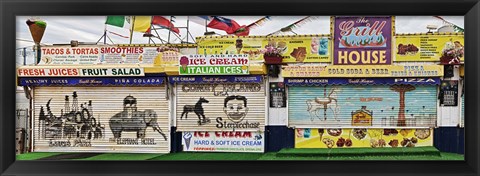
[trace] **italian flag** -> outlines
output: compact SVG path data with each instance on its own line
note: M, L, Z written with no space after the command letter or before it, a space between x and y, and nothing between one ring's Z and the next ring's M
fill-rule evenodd
M149 30L151 26L152 16L107 16L107 18L105 24L106 24L123 28L139 32L145 32Z

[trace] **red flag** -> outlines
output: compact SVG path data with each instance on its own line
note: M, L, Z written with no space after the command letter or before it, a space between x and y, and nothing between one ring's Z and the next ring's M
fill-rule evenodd
M164 17L160 16L153 16L152 20L152 24L155 25L161 26L166 28L178 34L180 33L179 29L175 27L173 23L169 20ZM149 32L151 31L146 31Z

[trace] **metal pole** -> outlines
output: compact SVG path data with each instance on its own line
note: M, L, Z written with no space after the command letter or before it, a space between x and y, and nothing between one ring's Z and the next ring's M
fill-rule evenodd
M133 16L132 25L132 27L130 31L130 45L132 43L133 33L134 26L135 22L135 16Z
M24 60L23 65L26 65L26 47L24 47L23 50L23 55L22 53Z
M168 42L166 43L170 43L170 38L171 30L171 26L169 26L168 29L169 30L168 37ZM172 20L172 16L170 16L170 24Z
M187 41L186 41L188 44L189 39L188 35L189 37L189 16L187 16Z

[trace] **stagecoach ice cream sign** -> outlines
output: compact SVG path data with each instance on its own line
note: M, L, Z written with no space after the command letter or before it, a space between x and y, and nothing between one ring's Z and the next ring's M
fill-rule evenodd
M339 65L386 65L391 64L391 59L392 17L335 17L334 20L334 64Z
M249 74L249 62L248 55L184 55L180 56L179 63L179 74L182 75L245 75Z

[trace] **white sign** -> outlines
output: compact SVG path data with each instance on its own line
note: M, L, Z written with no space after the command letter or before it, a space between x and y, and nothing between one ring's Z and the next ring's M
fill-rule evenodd
M144 76L144 68L89 68L85 69L73 68L18 68L17 73L18 77L76 77L74 76L83 77L117 77L138 76Z
M90 64L88 65L97 64L136 64L140 63L151 64L159 54L161 51L159 47L128 47L106 46L81 46L77 47L42 47L41 50L42 54L41 59L38 65L77 65Z
M265 144L264 143L264 137L263 133L259 132L241 132L235 131L237 132L183 132L182 139L183 151L210 152L250 152L263 153Z

